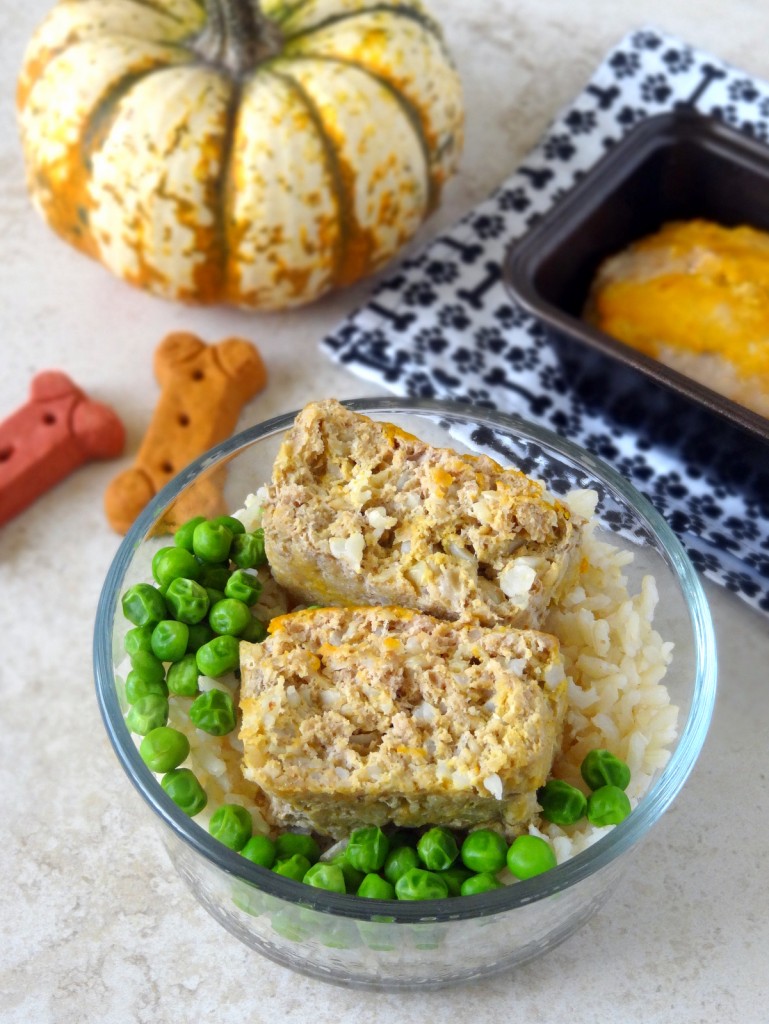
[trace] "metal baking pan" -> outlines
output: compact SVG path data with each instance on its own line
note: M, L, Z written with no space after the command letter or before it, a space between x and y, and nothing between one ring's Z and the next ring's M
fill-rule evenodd
M592 327L580 319L590 285L601 261L671 220L703 217L729 227L744 223L769 232L769 146L689 108L649 118L616 143L598 163L519 240L510 245L502 274L511 296L544 324L557 344L571 382L579 388L587 402L606 404L609 415L620 422L644 405L663 440L674 440L676 432L692 435L726 431L727 451L741 450L746 442L758 442L764 463L769 436L769 420ZM751 456L751 443L744 457Z

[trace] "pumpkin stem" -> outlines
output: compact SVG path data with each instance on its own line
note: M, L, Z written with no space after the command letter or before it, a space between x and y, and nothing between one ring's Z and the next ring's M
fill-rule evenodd
M283 39L279 28L262 14L259 0L205 0L206 16L206 26L195 42L195 50L204 59L224 68L235 78L241 78L252 70L257 64L274 56L281 51Z

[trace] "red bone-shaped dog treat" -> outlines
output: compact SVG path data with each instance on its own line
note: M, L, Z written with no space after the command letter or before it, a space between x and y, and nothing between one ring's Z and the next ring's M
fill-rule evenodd
M64 373L57 371L43 371L32 379L28 402L0 424L0 526L10 520L40 496L86 462L117 457L122 453L125 441L124 425L109 407L93 401Z

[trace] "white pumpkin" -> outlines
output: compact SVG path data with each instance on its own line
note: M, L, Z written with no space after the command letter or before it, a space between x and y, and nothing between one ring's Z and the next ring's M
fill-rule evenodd
M418 0L284 0L62 0L38 29L29 46L18 86L18 112L32 200L51 228L129 282L169 298L201 303L226 302L249 308L275 309L305 303L378 270L407 242L438 201L443 184L456 168L462 141L463 113L461 87L437 26Z

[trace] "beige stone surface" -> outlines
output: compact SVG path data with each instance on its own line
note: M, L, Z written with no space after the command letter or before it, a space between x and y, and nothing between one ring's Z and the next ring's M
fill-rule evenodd
M317 339L368 292L366 284L303 311L260 316L175 306L136 292L54 238L27 202L13 112L13 90L25 42L48 7L47 0L6 1L0 7L0 418L22 404L32 374L50 366L65 370L94 397L117 407L128 428L128 450L123 464L93 464L82 469L0 532L0 782L5 812L0 849L0 1017L3 1024L110 1024L209 1021L225 1024L311 1021L315 1024L509 1019L539 1022L645 1021L649 1024L759 1023L766 1020L766 951L769 946L769 894L765 865L769 839L766 768L769 631L765 622L727 594L708 585L721 648L721 689L711 734L690 783L640 851L636 871L587 926L545 959L482 983L424 995L369 995L308 981L251 953L205 914L174 875L147 810L128 783L105 737L94 696L90 661L93 618L101 583L119 542L102 515L101 499L107 483L135 450L157 399L150 354L169 330L191 330L212 341L237 333L257 341L271 372L270 386L243 411L242 427L322 397L368 396L376 390L330 364L317 348ZM648 0L643 5L625 0L505 0L436 0L465 85L468 116L466 154L441 208L420 235L423 240L470 208L514 169L559 109L579 90L608 47L630 28L653 24L764 78L769 78L769 7L753 0Z

